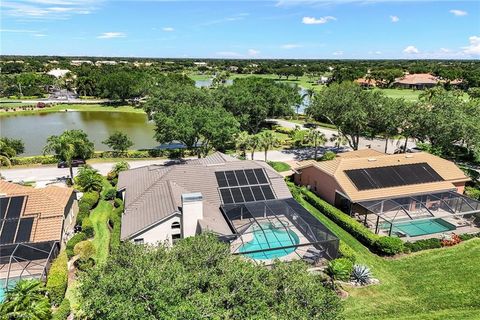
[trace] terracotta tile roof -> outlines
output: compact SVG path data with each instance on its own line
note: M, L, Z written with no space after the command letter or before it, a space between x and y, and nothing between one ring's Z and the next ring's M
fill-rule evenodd
M0 193L9 196L17 196L22 195L26 196L26 204L21 217L34 217L34 222L30 239L31 242L35 242L51 240L59 240L61 236L63 219L66 207L74 191L73 189L64 187L50 186L43 188L36 188L24 186L0 180Z
M430 74L426 73L421 73L417 74L407 74L400 78L396 79L396 83L411 85L420 84L437 84L440 80L440 79Z
M349 197L353 201L368 200L372 199L385 198L396 196L426 193L437 191L443 191L455 189L453 183L469 181L469 178L452 162L424 152L404 154L395 154L391 155L375 152L376 155L370 151L361 150L345 153L333 160L307 163L297 169L300 169L313 166L321 170L334 177L342 190L339 190ZM345 173L346 170L371 168L403 165L417 163L426 163L445 180L444 181L394 187L367 190L359 191ZM361 157L362 151L366 156Z

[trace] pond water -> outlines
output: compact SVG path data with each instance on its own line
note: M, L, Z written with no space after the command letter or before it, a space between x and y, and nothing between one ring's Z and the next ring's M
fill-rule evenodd
M83 112L69 111L67 112L52 113L29 115L23 115L0 117L0 136L21 139L25 142L25 156L42 154L42 150L48 137L52 135L60 135L64 130L71 129L82 129L87 133L91 141L94 142L96 150L108 150L108 146L100 143L116 130L126 133L134 143L133 149L155 148L159 144L153 139L154 131L154 125L148 121L145 114L122 112Z
M20 139L24 141L25 147L25 152L22 156L40 155L48 137L52 135L59 135L64 131L70 129L82 129L87 133L90 139L95 145L95 150L108 150L108 146L101 143L104 140L112 133L117 130L126 133L134 143L133 149L154 148L159 145L154 139L154 124L149 122L145 114L122 112L106 112L102 111L88 112L67 111L69 112L50 113L29 115L20 115L0 117L0 137L6 137ZM199 80L195 82L197 87L207 87L211 84L211 80ZM308 104L308 97L306 97L298 110L301 115L305 108ZM300 88L300 95L305 94L305 89ZM227 84L231 84L232 80L227 80Z

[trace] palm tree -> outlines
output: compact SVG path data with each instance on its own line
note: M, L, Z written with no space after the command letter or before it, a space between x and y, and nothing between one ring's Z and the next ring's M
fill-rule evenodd
M301 98L302 103L304 102L305 98L308 98L308 100L311 104L315 91L311 88L307 88L309 89L305 89L304 93ZM298 104L294 107L296 107L296 112L297 118L298 120L300 104Z
M308 133L306 137L306 140L311 143L313 143L314 149L314 158L315 162L317 159L318 147L319 145L323 145L327 142L325 135L321 132L315 128L311 128Z
M89 166L83 166L78 172L77 176L75 178L75 183L80 186L83 192L96 191L100 191L102 188L102 184L103 180L101 175L99 174L97 170Z
M260 138L261 140L260 134L256 134L254 135L250 135L249 138L249 142L248 144L251 149L251 159L254 160L254 154L256 150L260 145Z
M346 146L348 143L348 141L343 135L339 134L333 134L329 141L334 143L335 147L338 148L341 146Z
M247 150L249 146L251 141L251 137L246 131L242 131L235 135L234 140L235 138L235 148L241 152L241 157L246 158L246 150Z
M75 158L88 159L93 155L94 149L94 145L88 138L86 133L81 130L66 130L59 136L54 135L49 137L43 151L44 154L50 153L54 153L56 158L61 161L65 161L69 168L71 179L73 179L73 173L72 162Z
M272 131L264 131L259 134L260 141L259 142L260 147L264 149L265 155L265 162L267 162L267 157L268 151L279 143L279 140Z
M6 144L4 141L0 140L0 165L4 164L8 166L11 166L11 158L15 156L16 154L15 150Z
M45 289L41 281L34 279L22 280L16 283L16 285L12 288L7 290L4 302L0 306L0 314L2 315L2 319L31 319L44 320L51 319L51 311L49 301L45 294Z

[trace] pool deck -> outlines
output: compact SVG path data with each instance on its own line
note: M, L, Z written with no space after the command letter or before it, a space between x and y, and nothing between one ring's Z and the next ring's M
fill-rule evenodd
M46 259L37 260L20 262L12 262L10 269L10 274L9 271L9 264L0 264L0 279L6 279L8 275L11 278L16 278L20 277L25 278L40 278L43 272L45 264L47 263Z

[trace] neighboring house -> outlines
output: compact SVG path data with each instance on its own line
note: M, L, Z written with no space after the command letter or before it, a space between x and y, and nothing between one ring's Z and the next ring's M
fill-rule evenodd
M96 61L95 64L96 66L105 65L116 65L117 63L116 61L106 60L102 61Z
M296 183L306 186L331 204L345 212L360 219L378 233L398 234L402 236L414 237L434 233L457 229L466 232L478 230L476 215L480 212L480 203L463 195L465 184L469 179L454 163L436 156L424 152L388 155L369 149L340 153L335 160L317 162L309 161L299 164L295 169L296 173L294 177ZM443 225L422 229L417 228L417 224L438 223Z
M194 65L198 67L203 67L207 66L207 62L194 62Z
M66 69L61 69L55 68L57 69L53 69L46 73L49 75L51 75L58 79L63 77L68 73L70 73L70 70Z
M74 66L79 66L84 64L93 65L93 62L89 60L73 60L69 63Z
M363 78L359 78L353 81L358 84L362 87L367 88L376 87L377 85L377 81L373 79Z
M407 74L400 78L397 78L393 85L394 87L408 89L416 89L421 90L430 88L434 87L439 83L440 79L431 74L425 73L419 74Z
M330 78L326 76L322 76L316 81L318 85L319 84L327 84L329 82Z
M224 241L231 243L232 253L251 254L249 258L266 260L276 258L287 259L302 258L306 250L315 251L320 250L325 258L337 257L338 239L293 199L283 177L264 162L247 160L242 161L218 152L203 159L188 160L183 163L166 166L148 166L121 172L118 181L118 189L125 201L125 209L122 217L121 240L153 244L160 242L171 244L177 240L204 232L212 232ZM269 236L263 244L254 248L250 244L256 232L268 229ZM278 244L273 243L277 231L288 238ZM289 250L277 249L287 245Z
M0 279L15 277L45 277L49 263L56 255L61 245L65 243L68 238L72 233L78 208L76 198L76 194L73 189L64 187L50 186L43 188L36 188L24 186L0 180Z

